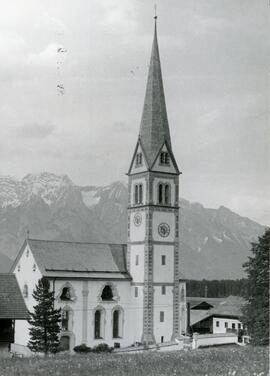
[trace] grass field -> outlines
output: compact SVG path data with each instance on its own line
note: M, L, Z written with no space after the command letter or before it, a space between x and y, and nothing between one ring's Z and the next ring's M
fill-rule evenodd
M140 354L109 354L67 355L58 355L52 358L48 358L0 359L0 376L48 376L52 375L57 376L87 376L97 375L108 376L121 376L125 375L146 376L173 376L177 375L186 376L200 375L215 376L224 375L237 376L241 375L264 376L268 375L268 354L269 348L237 347L231 347L227 348L211 348L185 352L169 352L165 353L155 352Z

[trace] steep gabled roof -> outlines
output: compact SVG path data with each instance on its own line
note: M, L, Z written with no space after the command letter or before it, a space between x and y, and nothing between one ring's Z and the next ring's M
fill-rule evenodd
M154 160L164 141L166 141L171 150L171 144L169 127L164 93L158 45L157 36L156 20L155 22L154 37L151 56L144 104L140 130L140 137L146 156L149 166L152 166Z
M122 244L92 243L58 241L54 241L31 239L27 239L21 251L21 254L27 245L28 245L39 268L43 276L70 276L74 277L87 276L98 278L111 275L111 276L122 279L132 279L128 273L126 263L126 245ZM13 270L20 257L19 254L13 266Z
M28 312L23 298L17 282L15 274L0 273L0 319L28 319Z

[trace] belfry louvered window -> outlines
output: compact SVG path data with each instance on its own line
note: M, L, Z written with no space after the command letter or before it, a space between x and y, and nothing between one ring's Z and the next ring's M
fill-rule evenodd
M136 166L138 166L142 165L142 152L141 154L140 152L136 154Z
M169 165L170 163L170 157L168 152L161 152L160 155L160 164L163 165Z
M161 204L170 205L171 203L171 193L170 184L166 184L160 183L158 185L158 193L157 191L158 199L158 203Z
M134 203L137 204L142 204L143 200L143 188L142 184L136 184L134 187Z

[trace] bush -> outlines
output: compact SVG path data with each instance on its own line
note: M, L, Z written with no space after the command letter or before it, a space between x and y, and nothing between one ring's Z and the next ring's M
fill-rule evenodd
M102 343L96 346L92 349L92 352L96 353L107 352L112 352L113 348L108 346L108 344L104 343Z
M91 348L85 345L86 344L80 344L82 345L75 346L73 350L77 353L87 353L91 352Z

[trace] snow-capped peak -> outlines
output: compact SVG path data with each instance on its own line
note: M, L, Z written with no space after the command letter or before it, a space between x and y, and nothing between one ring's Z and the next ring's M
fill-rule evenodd
M0 176L0 207L4 208L9 207L16 207L30 200L34 195L42 198L44 202L50 205L57 200L68 187L73 186L72 182L67 175L57 175L46 172L36 174L28 174L20 181L8 176Z
M21 183L24 189L25 195L24 200L28 201L33 195L39 196L49 205L56 201L68 187L73 186L72 182L67 175L56 175L48 172L44 172L39 174L30 174L24 177Z

